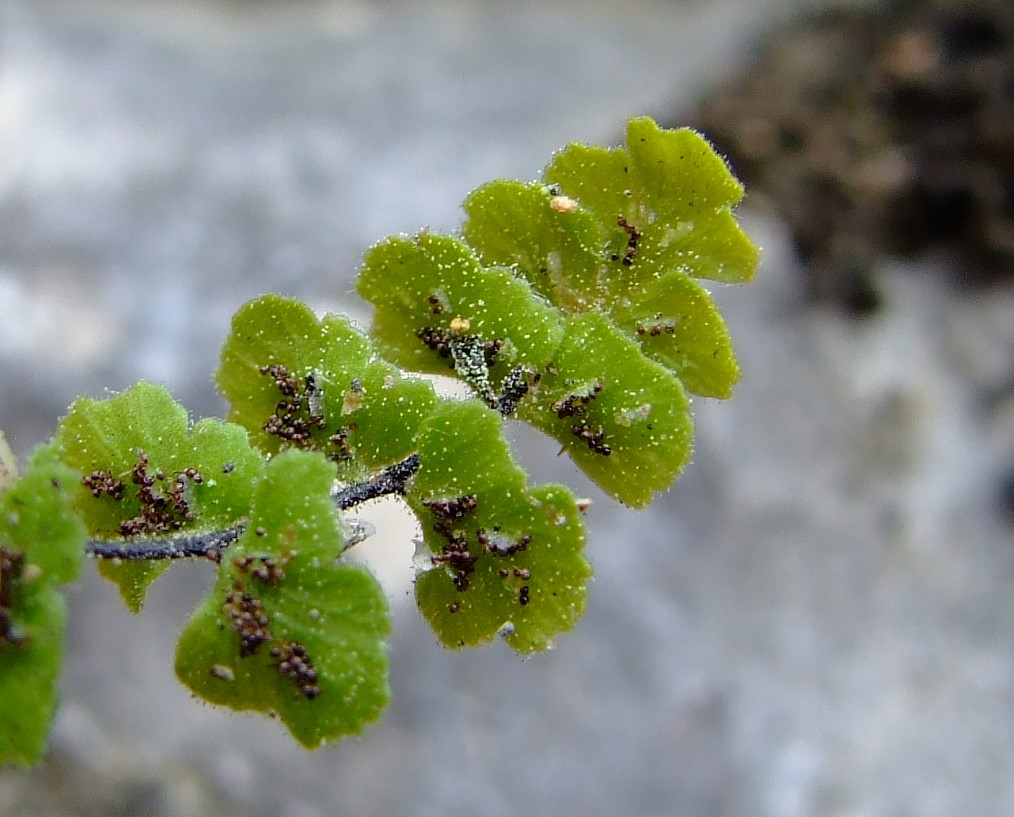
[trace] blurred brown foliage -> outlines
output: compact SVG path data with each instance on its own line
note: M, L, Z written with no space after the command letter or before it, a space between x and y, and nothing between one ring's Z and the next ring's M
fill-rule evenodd
M954 282L977 287L1011 279L1014 268L1014 4L1007 0L902 0L877 9L827 11L780 31L758 51L759 56L737 80L712 92L689 118L724 153L755 196L768 198L788 224L805 269L807 293L815 300L836 303L852 314L866 314L878 306L874 266L884 254L905 256L938 249L952 254Z

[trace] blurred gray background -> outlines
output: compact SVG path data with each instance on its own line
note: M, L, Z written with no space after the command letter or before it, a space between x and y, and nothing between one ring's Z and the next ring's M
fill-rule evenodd
M310 754L297 748L276 723L198 704L173 680L172 649L180 627L212 578L206 565L179 565L155 585L144 613L133 619L93 571L70 592L69 661L49 759L39 770L0 773L0 815L422 815L595 815L763 817L1014 814L1014 570L1008 469L1014 449L1014 296L1010 287L955 292L947 283L946 258L881 259L876 272L884 305L864 321L805 301L784 224L748 200L742 220L766 251L759 279L751 287L717 289L743 364L744 380L730 403L698 400L696 458L681 482L647 511L636 514L611 503L532 435L518 431L518 452L539 480L566 479L592 498L589 553L597 570L586 617L552 652L523 663L503 645L461 654L442 650L411 607L410 523L389 508L373 512L381 533L361 548L384 574L397 618L390 649L394 701L384 720L357 738ZM713 86L740 71L758 38L813 4L797 0L541 3L515 2L194 2L163 4L0 0L0 423L20 456L45 438L75 395L103 395L143 378L164 383L199 416L223 411L209 378L232 311L265 290L297 295L318 309L370 316L352 291L358 260L369 244L393 232L456 228L464 194L491 177L536 178L552 150L572 140L615 143L626 117L644 113L676 119Z

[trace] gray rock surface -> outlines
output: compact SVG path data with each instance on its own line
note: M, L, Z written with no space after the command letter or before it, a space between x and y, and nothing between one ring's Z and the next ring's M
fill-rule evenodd
M641 514L617 508L520 430L517 448L540 479L566 479L594 498L589 550L597 571L585 619L554 651L523 663L502 646L461 654L442 651L411 608L406 524L378 511L380 534L362 550L382 564L396 613L392 709L363 737L307 755L268 720L220 712L192 701L170 672L175 636L211 578L203 565L178 565L154 587L144 613L131 620L111 588L90 574L71 594L70 659L49 762L29 773L0 772L0 814L317 815L856 815L1014 814L1014 551L995 501L995 477L1014 449L1014 409L1009 393L1014 307L1011 292L955 297L932 277L885 265L886 310L863 325L801 307L781 225L746 216L766 251L761 277L751 288L719 290L746 373L734 401L699 401L696 461L675 489ZM208 378L235 307L269 289L299 295L316 307L369 316L351 292L358 257L369 243L391 232L455 227L464 193L493 176L535 177L551 150L571 140L610 141L628 115L678 106L726 71L751 35L800 3L421 3L194 4L169 12L127 4L6 1L0 9L0 420L19 454L46 436L74 395L123 388L142 377L165 383L198 414L221 412Z

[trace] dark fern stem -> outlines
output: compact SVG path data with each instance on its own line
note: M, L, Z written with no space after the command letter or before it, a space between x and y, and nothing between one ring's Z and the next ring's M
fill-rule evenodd
M332 496L339 509L346 510L369 500L393 494L404 494L408 481L420 468L420 459L417 452L382 470L369 480L344 487Z
M215 562L220 561L222 552L240 538L246 530L248 522L243 520L227 528L200 532L178 532L163 536L143 536L112 540L91 537L86 543L85 550L88 555L101 559L129 561L170 560L189 558L205 558ZM416 453L384 469L368 480L341 488L331 496L338 509L347 510L367 501L385 496L404 493L409 479L419 470L420 456ZM353 525L345 545L346 549L365 538L363 527Z
M90 538L86 543L85 551L88 555L101 559L131 561L160 560L172 560L199 557L218 562L222 551L240 538L248 525L245 521L223 529L199 532L180 532L164 536L143 536L113 540Z

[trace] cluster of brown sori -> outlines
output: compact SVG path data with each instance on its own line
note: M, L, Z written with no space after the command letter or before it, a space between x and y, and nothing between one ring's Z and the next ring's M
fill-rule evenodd
M286 367L280 364L271 364L260 367L260 373L272 378L282 396L273 413L262 425L265 431L286 441L295 447L308 448L314 444L311 436L312 430L325 428L326 422L322 413L313 411L312 404L317 392L316 379L309 375L301 379L291 375Z
M248 658L258 653L263 644L274 641L270 619L262 601L247 586L247 579L253 579L261 586L277 587L285 578L285 567L289 560L260 556L245 556L232 560L237 573L232 589L226 596L222 609L239 639L239 654L241 658ZM305 647L297 642L288 640L272 644L269 652L278 673L293 683L301 695L312 700L321 694L317 671ZM264 535L259 528L255 534Z
M601 383L595 383L591 390L586 394L572 394L567 397L552 404L551 408L557 415L561 419L573 417L582 418L587 415L589 404L595 400L602 391L603 387ZM572 426L571 430L574 435L596 453L607 456L611 453L612 449L601 426L594 430L587 421L582 420Z
M470 578L475 569L479 557L469 548L467 534L463 529L452 527L455 523L459 523L478 508L477 498L473 495L464 495L459 497L440 499L424 500L423 505L430 510L437 519L432 529L447 540L440 552L432 555L432 563L447 569L451 572L453 585L461 592L466 591L470 585ZM492 534L480 527L474 535L484 554L503 557L513 556L526 550L531 542L531 536L525 535L516 540L502 542L496 531ZM531 579L531 571L523 567L514 567L513 570L502 568L496 571L501 578L506 579L512 575L524 581ZM519 603L523 606L529 602L529 588L525 585L519 589ZM454 614L459 611L460 605L453 602L448 609Z
M267 433L282 440L285 447L312 449L317 445L312 433L327 428L327 421L323 411L323 392L316 376L310 373L300 378L290 373L287 367L278 363L261 366L259 371L273 380L281 395L273 412L261 426ZM325 444L328 458L338 463L352 458L352 447L349 439L351 432L356 431L356 423L350 423L326 437ZM352 381L352 391L361 390L361 385Z
M296 642L289 641L273 646L270 651L272 657L278 659L277 669L279 673L293 682L305 697L312 700L321 694L321 689L318 683L318 673L304 647Z
M227 595L222 609L229 619L234 630L238 634L240 641L240 657L246 658L256 654L264 643L272 639L269 620L265 612L261 601L245 591L240 586Z
M179 529L194 518L186 495L188 483L199 484L203 483L203 476L196 468L189 467L175 473L170 481L165 472L158 468L153 474L149 472L150 461L144 451L138 450L136 463L131 472L131 482L138 487L135 494L140 508L136 516L121 521L119 528L122 536L168 533ZM105 470L96 470L81 478L81 482L95 498L107 496L116 501L124 500L126 488L124 482Z

